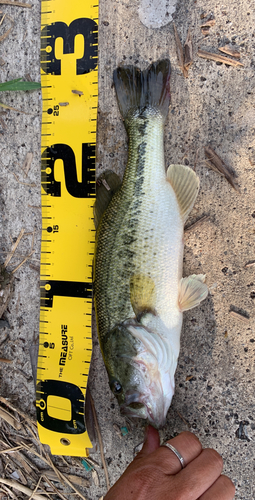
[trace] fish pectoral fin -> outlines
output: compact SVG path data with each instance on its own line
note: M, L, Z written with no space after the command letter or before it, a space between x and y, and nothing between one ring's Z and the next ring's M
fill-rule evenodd
M134 274L130 280L130 299L132 307L137 318L139 320L144 313L149 312L154 312L154 310L156 299L155 285L153 280L148 275L138 274Z
M198 275L191 275L180 280L179 293L179 307L181 312L191 309L197 306L203 300L207 297L208 293L208 286L204 283L205 279L205 275L200 274Z
M168 167L167 172L167 180L171 185L175 192L180 209L180 212L184 222L185 222L193 206L198 193L199 187L199 178L195 172L190 168L184 165L173 164Z
M121 180L120 180L119 176L112 171L111 170L107 170L100 175L97 180L96 185L96 200L93 208L94 214L94 222L97 230L98 225L113 196L118 190L121 184Z

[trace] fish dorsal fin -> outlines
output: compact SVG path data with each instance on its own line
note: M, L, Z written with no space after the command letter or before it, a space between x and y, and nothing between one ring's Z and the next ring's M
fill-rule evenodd
M147 275L141 274L134 274L130 280L130 298L133 310L138 320L141 316L147 312L155 313L154 311L156 299L155 285L153 280Z
M111 170L107 170L100 175L97 180L96 187L96 199L93 210L94 210L94 222L97 230L99 223L113 196L118 190L121 184L121 180L120 180L119 176L112 171Z
M190 168L186 166L177 164L173 164L168 167L167 172L167 179L170 183L175 192L178 202L180 208L180 212L184 222L185 222L193 206L198 193L199 187L199 178L194 171Z
M198 275L193 274L180 280L179 293L179 307L182 312L193 308L197 306L203 300L207 297L208 293L208 286L204 283L205 279L205 275L200 274Z

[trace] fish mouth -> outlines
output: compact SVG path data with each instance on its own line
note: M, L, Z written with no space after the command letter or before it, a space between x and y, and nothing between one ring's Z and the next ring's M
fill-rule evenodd
M150 407L144 402L135 401L129 404L125 404L121 405L120 410L121 414L127 417L139 418L147 420L150 424L156 428L160 428L164 426L165 422L165 415L155 415Z
M125 404L121 405L120 410L121 414L128 417L139 418L146 419L147 417L147 409L145 404L138 402L133 402L129 404Z

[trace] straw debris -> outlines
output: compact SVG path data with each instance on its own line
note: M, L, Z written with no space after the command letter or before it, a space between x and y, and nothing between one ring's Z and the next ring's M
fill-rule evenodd
M52 493L63 500L68 500L72 494L82 499L86 500L86 498L80 489L89 488L90 483L85 476L86 473L80 461L76 459L74 467L62 457L53 457L47 452L45 447L40 442L38 437L36 423L21 411L13 406L9 401L0 396L0 476L0 500L3 500L4 495L10 498L21 500L27 498L30 500L47 500L49 493ZM98 478L93 477L94 482L97 483Z

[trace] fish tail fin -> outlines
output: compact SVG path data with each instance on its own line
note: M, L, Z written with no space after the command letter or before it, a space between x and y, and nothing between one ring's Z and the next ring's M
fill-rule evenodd
M166 119L170 102L170 81L171 67L169 59L164 59L151 64L146 70L142 71L138 68L134 66L128 66L118 67L113 74L113 79L116 91L119 108L127 127L129 119L138 114L144 114L147 108L151 108L160 112L164 119Z

